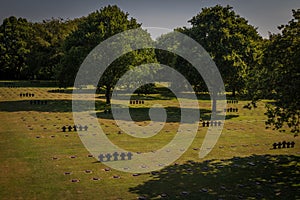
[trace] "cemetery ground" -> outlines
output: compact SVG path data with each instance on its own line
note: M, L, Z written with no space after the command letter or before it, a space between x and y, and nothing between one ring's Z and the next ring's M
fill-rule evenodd
M241 100L236 104L228 104L227 107L238 108L238 112L227 113L224 129L217 143L208 156L203 159L199 159L198 154L207 129L200 121L196 138L188 149L177 161L161 170L145 174L131 174L108 168L89 155L75 130L63 132L61 128L65 126L74 125L72 111L72 97L71 90L59 90L53 87L41 87L12 83L12 85L1 85L0 90L0 148L1 153L0 160L0 199L107 199L111 200L120 199L300 199L300 137L295 137L292 133L269 129L265 129L264 105L266 101L259 102L256 109L243 108L249 101ZM110 113L104 114L104 95L97 95L96 102L98 121L109 139L117 145L135 154L157 150L167 144L174 136L178 128L180 113L177 100L164 94L154 94L149 96L131 97L145 100L145 104L130 105L133 119L141 126L147 125L149 121L147 110L151 105L159 103L166 106L169 114L168 120L161 132L150 138L145 139L132 137L121 131L116 125ZM210 106L210 100L206 98L200 98L199 102L201 117L205 120L209 120ZM283 142L295 142L294 148L273 149L273 143ZM47 104L30 104L30 100L47 101ZM33 96L23 96L19 93L35 94ZM83 95L79 98L85 99Z

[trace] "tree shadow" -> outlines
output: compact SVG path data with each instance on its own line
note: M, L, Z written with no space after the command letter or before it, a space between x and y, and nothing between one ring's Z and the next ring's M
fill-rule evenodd
M164 107L166 111L167 115L166 123L167 122L181 122L181 112L188 113L192 113L196 111L192 108L186 108L182 109L179 107L168 106L170 107ZM137 122L150 121L149 110L151 108L145 107L130 107L129 110L130 115L133 121ZM198 112L200 112L200 116L202 120L210 120L211 118L211 110L207 109L199 109ZM96 114L98 118L105 119L114 119L114 118L113 114L109 113L104 110L102 111L96 113ZM121 107L117 109L115 114L118 115L118 113L124 113L126 108L121 108ZM225 117L227 118L225 119L231 119L239 116L237 115L229 115ZM119 120L123 120L127 121L131 119L129 119L125 117L123 117L123 119L121 114L118 118Z
M28 111L49 112L72 112L72 100L57 100L37 99L27 99L29 100L13 101L4 101L0 102L0 111L9 112ZM95 101L96 106L100 107L105 105L105 103L100 101ZM82 104L86 104L88 100L75 100L78 102ZM31 104L30 101L39 101L41 102L39 104ZM45 101L47 102L45 105ZM42 105L41 103L42 101L43 103Z
M135 193L148 199L159 199L164 197L164 199L193 199L197 200L202 199L300 199L300 187L299 182L300 178L299 167L300 157L291 155L254 155L247 157L235 157L231 159L223 160L210 160L202 162L196 162L190 161L184 164L169 166L160 171L151 173L151 180L145 182L135 187L130 188L130 192Z

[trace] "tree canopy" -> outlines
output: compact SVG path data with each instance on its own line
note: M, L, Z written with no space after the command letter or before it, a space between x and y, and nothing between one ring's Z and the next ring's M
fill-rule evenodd
M245 87L246 77L259 60L259 50L257 47L257 43L261 41L262 39L257 32L256 28L249 24L247 20L236 14L230 6L223 7L219 5L208 8L203 8L201 12L188 21L192 24L192 28L182 28L180 31L190 36L202 45L209 53L219 69L224 81L227 91L232 91L234 96L236 91L242 92Z
M278 27L283 33L270 35L270 39L266 41L262 66L260 66L256 69L257 77L253 83L256 87L257 90L252 93L252 97L254 101L264 98L270 98L275 100L273 103L268 105L268 112L266 113L268 117L267 125L272 125L277 129L284 128L285 123L291 130L291 131L297 134L299 130L300 105L299 102L300 94L299 90L300 86L300 15L300 9L296 10L293 10L293 19L286 24Z
M29 72L28 65L28 56L31 50L31 40L33 36L33 30L31 25L26 19L22 18L17 18L13 16L8 18L4 19L3 23L0 27L0 75L2 79L22 79L26 78Z
M78 29L71 34L66 39L64 48L65 52L65 55L62 60L61 70L59 78L60 82L64 85L73 85L77 72L81 64L90 51L94 48L101 42L112 36L127 30L134 29L141 27L141 24L137 23L136 19L132 18L129 19L129 14L124 12L116 6L107 6L98 11L92 13L84 19L82 23L79 24ZM144 49L131 52L114 61L109 68L108 68L100 79L98 87L104 87L106 96L106 103L109 104L110 102L111 91L118 80L121 76L123 74L130 68L144 63L155 62L155 55L153 50ZM149 34L148 36L149 40L151 39ZM134 40L135 38L127 38Z

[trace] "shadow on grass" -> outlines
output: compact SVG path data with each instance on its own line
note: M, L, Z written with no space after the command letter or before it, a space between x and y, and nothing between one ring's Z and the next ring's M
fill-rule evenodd
M202 199L300 199L300 186L299 182L300 178L299 167L300 157L289 155L254 155L249 157L236 157L231 159L219 161L217 160L212 160L196 163L191 161L181 165L174 165L167 167L160 171L151 175L152 179L142 184L130 189L130 192L147 197L147 199L159 199L162 194L168 196L164 199L193 199L197 200Z
M47 104L30 104L30 100L12 101L8 101L0 102L0 111L9 112L28 111L49 112L72 112L72 100L50 100L42 99L39 101L47 101ZM99 101L95 101L96 107L104 107L106 103ZM87 100L82 100L82 104L88 103L87 102ZM38 99L31 99L36 101L40 99ZM80 100L76 100L77 102Z
M137 107L133 107L135 108L129 108L129 112L133 121L138 122L146 121L150 121L151 120L149 116L149 108ZM169 106L171 107L165 107L165 108L167 115L167 122L180 122L181 120L181 108L177 107L173 107ZM210 120L211 116L211 110L207 109L199 109L200 113L201 119L206 120ZM107 119L114 119L113 114L104 113L104 111L101 111L96 113L96 114L98 118ZM191 109L193 108L185 108L184 111L186 113L192 113L195 111ZM225 117L227 118L225 119L231 119L239 116L237 115L229 115ZM118 108L117 112L119 113L124 112L125 108ZM126 118L120 118L120 116L118 116L120 121L121 120L129 120Z

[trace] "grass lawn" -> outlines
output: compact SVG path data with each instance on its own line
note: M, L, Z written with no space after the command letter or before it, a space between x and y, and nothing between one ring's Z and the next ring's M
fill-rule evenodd
M260 102L255 110L242 109L248 101L241 101L237 104L231 104L227 106L237 108L240 112L228 114L222 134L210 154L203 159L199 159L198 154L207 129L200 122L197 135L191 146L176 162L159 171L134 176L130 173L121 172L113 169L106 171L107 166L88 156L89 152L85 148L76 132L62 132L61 127L67 125L73 125L72 104L72 95L69 91L65 92L49 92L56 88L44 87L30 87L26 85L22 87L0 87L0 152L0 199L107 199L111 200L122 199L162 199L300 199L300 137L296 137L291 133L265 129L264 102ZM155 95L146 97L145 105L131 105L131 114L136 123L142 126L149 124L148 109L152 104L161 104L167 106L168 120L161 132L154 136L146 139L136 138L126 134L118 134L119 130L110 114L103 114L104 104L104 97L100 95L96 99L97 116L100 124L110 140L116 145L133 152L149 152L160 148L167 144L175 135L178 127L180 110L176 99L162 97ZM201 118L208 119L210 110L210 101L204 99L199 100ZM296 143L294 148L272 149L272 143L282 141L292 141ZM31 105L29 100L47 100L47 105ZM19 93L35 93L34 97L20 97ZM73 178L79 181L72 183Z

